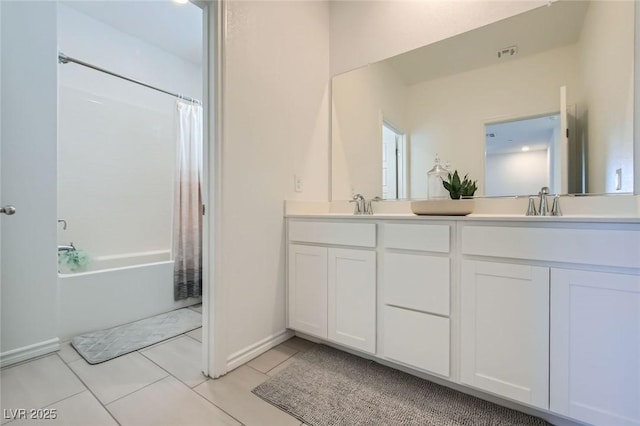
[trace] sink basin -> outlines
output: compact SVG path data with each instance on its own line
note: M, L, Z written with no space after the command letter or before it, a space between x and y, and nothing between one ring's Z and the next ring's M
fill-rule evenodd
M419 215L430 215L453 216L462 216L470 214L473 210L476 201L472 199L462 199L458 200L446 199L441 200L429 200L411 201L411 209L414 214Z

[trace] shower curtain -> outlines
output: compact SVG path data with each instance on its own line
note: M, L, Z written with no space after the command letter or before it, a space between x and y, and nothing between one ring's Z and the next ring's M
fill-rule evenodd
M179 101L177 105L178 117L176 173L174 200L173 227L173 245L172 250L174 261L174 299L178 300L190 297L198 297L202 295L202 202L201 185L202 179L203 143L202 110L200 106Z

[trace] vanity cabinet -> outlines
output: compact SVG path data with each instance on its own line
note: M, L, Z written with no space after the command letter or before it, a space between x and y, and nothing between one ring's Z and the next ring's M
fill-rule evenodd
M442 225L386 223L384 227L383 245L384 249L382 293L384 306L381 313L382 317L383 353L385 358L446 377L450 376L450 302L451 270L450 245L451 224Z
M386 361L474 388L551 413L598 426L640 426L640 225L636 223L576 222L550 218L512 221L429 218L396 219L372 217L365 219L288 220L288 328L342 345Z
M375 353L376 343L376 279L375 224L367 223L343 223L290 221L288 229L289 238L288 253L288 327L297 331L321 338L368 353ZM364 248L338 247L345 246L363 246Z
M640 275L554 268L551 272L551 295L550 410L578 420L597 425L640 425Z
M461 381L466 384L544 409L548 409L549 382L548 378L549 366L549 268L518 264L465 260L462 264L461 299Z
M640 231L637 225L579 224L564 226L537 223L529 226L499 226L471 224L462 227L461 316L461 379L464 383L595 425L640 425L640 265Z

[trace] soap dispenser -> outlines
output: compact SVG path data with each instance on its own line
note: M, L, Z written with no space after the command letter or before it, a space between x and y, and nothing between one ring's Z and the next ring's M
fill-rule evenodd
M428 187L427 198L431 200L432 199L447 199L449 196L448 191L444 188L443 181L448 178L448 173L447 169L440 164L440 160L438 155L436 153L435 163L434 167L427 173Z

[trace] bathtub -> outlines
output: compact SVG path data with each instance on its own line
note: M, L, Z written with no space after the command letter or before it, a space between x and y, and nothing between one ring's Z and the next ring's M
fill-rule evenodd
M123 324L201 302L201 298L191 298L179 301L173 301L173 262L168 251L159 251L124 255L97 257L93 259L86 271L73 273L60 273L58 279L60 314L59 321L59 338L63 341L83 333L107 328Z

